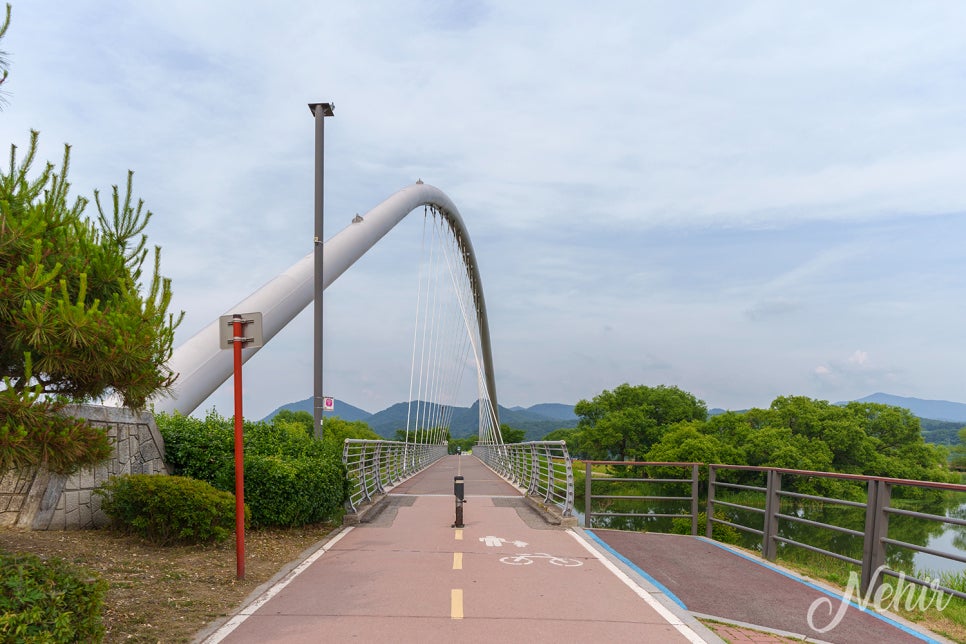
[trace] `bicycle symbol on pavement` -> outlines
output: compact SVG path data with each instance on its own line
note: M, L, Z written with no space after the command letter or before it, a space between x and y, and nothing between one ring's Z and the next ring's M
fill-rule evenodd
M547 553L521 553L523 554L505 556L500 558L501 563L512 565L530 565L537 559L545 559L552 565L567 567L575 567L580 566L584 563L578 559L573 559L554 556Z

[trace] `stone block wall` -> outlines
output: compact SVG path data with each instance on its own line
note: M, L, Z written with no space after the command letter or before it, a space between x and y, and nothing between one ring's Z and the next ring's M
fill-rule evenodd
M112 457L96 467L85 468L70 476L54 474L43 469L33 468L27 471L11 471L0 477L0 526L4 525L37 530L93 528L106 524L108 520L100 508L100 498L92 492L112 476L135 473L166 474L167 470L163 460L165 445L152 415L145 413L136 414L127 409L89 405L71 407L68 413L85 418L93 425L105 427L113 445Z

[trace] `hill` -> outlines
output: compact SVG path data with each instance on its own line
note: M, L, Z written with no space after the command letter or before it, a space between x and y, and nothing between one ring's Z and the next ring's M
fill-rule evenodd
M548 433L557 429L576 426L577 418L573 413L573 407L554 403L533 406L542 409L543 413L534 412L532 407L528 409L515 408L511 409L500 406L499 411L501 423L526 431L526 440L538 440ZM406 428L409 414L416 414L416 404L410 409L410 405L404 402L395 404L364 419L376 433L387 438L394 437L396 430ZM479 417L479 404L475 403L469 407L456 407L452 409L450 431L453 438L462 438L474 434L478 431ZM438 409L432 404L423 404L427 414L432 415ZM569 408L569 418L559 418L567 415L566 410L561 408Z
M868 402L885 404L905 408L921 419L929 419L966 424L966 404L941 400L930 400L908 397L904 397L883 393L875 393L855 401L858 402Z
M958 432L966 423L966 404L941 400L933 400L905 397L882 393L876 393L855 401L886 404L908 409L920 419L924 439L930 443L949 445L959 444ZM571 405L557 403L542 403L526 408L519 406L511 408L499 407L500 421L514 428L524 430L527 440L538 440L556 429L576 427L578 419ZM410 411L410 404L402 401L374 414L344 402L336 400L335 411L326 415L353 421L361 420L367 422L380 437L393 438L397 429L405 428ZM455 438L462 438L477 432L479 414L478 403L468 407L457 407L452 410L451 434ZM312 412L312 397L307 399L282 405L263 419L269 421L282 409ZM723 409L711 408L708 415L724 413Z
M570 405L558 403L545 403L534 405L528 408L513 408L514 411L525 411L555 420L576 421L577 417L574 411L574 405Z
M336 399L333 412L324 412L324 417L337 417L347 421L356 421L360 420L367 421L372 415L371 413L343 402ZM311 397L304 400L290 403L280 406L263 419L265 422L271 421L281 410L301 411L305 411L309 413L313 413L313 398Z

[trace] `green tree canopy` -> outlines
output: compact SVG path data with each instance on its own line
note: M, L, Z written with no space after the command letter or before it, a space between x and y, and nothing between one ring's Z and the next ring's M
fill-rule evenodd
M658 442L669 426L678 422L695 420L704 421L707 416L706 405L691 394L673 386L633 386L623 383L611 391L605 390L591 401L581 400L573 409L578 417L578 441L581 451L592 459L612 459L622 460L643 458L654 443Z
M734 463L741 458L739 449L734 445L702 430L705 424L700 421L688 421L673 425L647 453L644 460L655 462L727 463Z
M501 436L502 442L505 444L524 442L526 434L525 430L514 428L504 423L500 425Z
M84 431L76 420L61 416L64 403L95 400L114 393L130 408L143 408L150 396L168 389L176 377L165 365L172 352L174 332L182 317L167 313L171 298L170 280L159 275L160 251L155 248L152 274L145 285L140 281L147 252L143 231L152 215L132 199L132 173L128 174L125 194L113 186L112 209L106 213L95 190L98 213L96 221L84 216L87 199L70 196L68 145L60 169L51 164L32 176L39 135L33 131L26 154L19 160L13 145L8 169L0 172L0 414L0 468L43 462L58 470L94 463L108 454L106 440Z
M959 444L955 445L951 450L951 456L950 460L951 466L958 470L966 470L966 427L962 427L958 432Z

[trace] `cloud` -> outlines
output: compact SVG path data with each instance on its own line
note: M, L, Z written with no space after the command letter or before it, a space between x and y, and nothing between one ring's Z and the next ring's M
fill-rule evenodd
M266 11L251 2L61 3L41 0L17 6L4 47L12 56L2 143L25 143L31 126L42 131L41 159L59 159L63 142L73 143L72 181L78 194L120 182L128 168L136 169L135 188L156 215L147 234L163 247L162 270L174 280L175 308L189 312L178 338L185 338L311 250L313 223L313 125L307 102L334 100L337 114L326 122L326 237L417 177L442 189L455 200L469 228L483 273L503 401L521 404L585 398L625 381L669 382L697 392L713 406L762 406L776 394L813 394L842 399L895 385L901 394L956 399L959 368L964 262L959 242L966 233L966 127L960 113L966 96L957 65L966 52L960 31L966 5L910 5L879 11L875 3L806 5L788 2L676 6L620 2L603 11L584 3L319 3L297 0ZM329 380L341 388L335 395L371 410L405 397L408 358L398 356L405 347L408 275L417 271L418 227L405 226L386 238L331 290ZM254 416L308 395L310 322L302 316L250 364ZM230 407L230 392L211 399Z
M831 360L814 368L813 373L821 392L857 392L889 390L902 380L899 370L879 364L871 358L868 352L861 350L856 350L843 358Z

